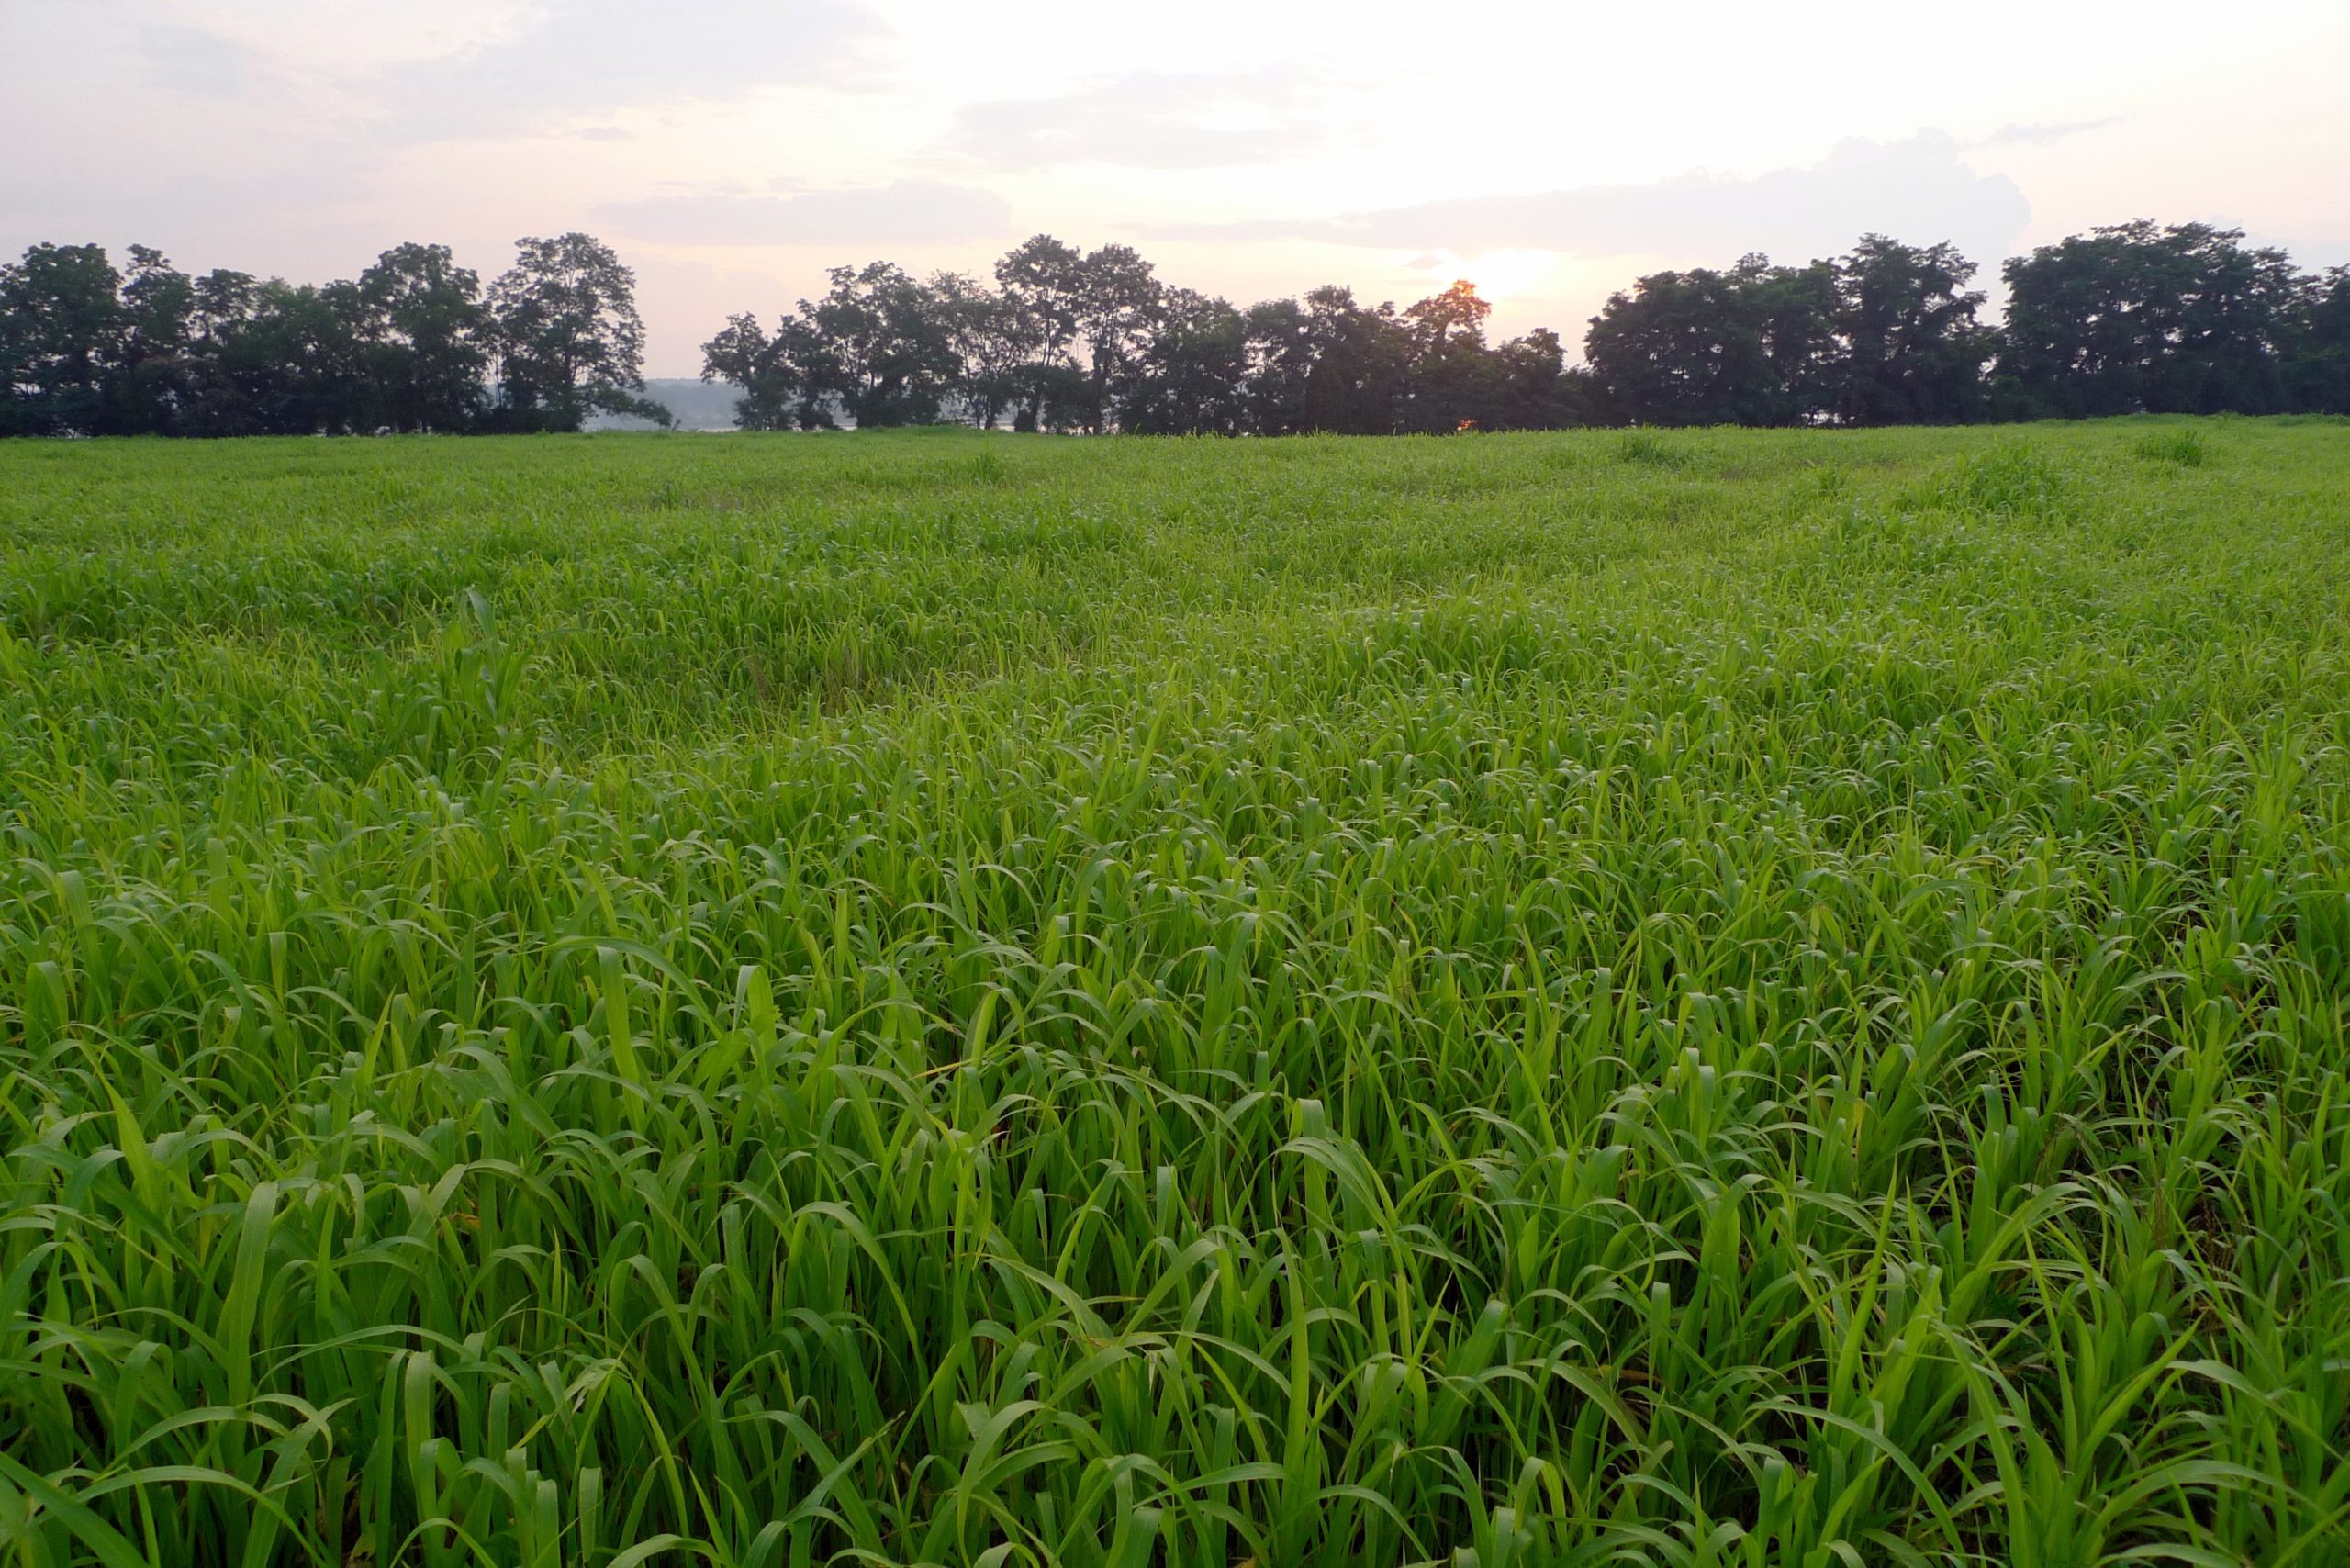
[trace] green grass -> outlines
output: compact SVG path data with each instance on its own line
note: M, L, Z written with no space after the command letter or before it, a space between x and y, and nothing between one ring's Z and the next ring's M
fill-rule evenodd
M1703 432L1219 443L954 436L20 445L0 458L0 1562L1084 1565L2330 1563L2350 1551L2350 426L2242 421L1900 433Z

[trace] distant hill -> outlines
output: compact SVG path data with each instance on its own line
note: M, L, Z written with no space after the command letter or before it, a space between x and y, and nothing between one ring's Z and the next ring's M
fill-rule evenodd
M733 405L740 393L732 386L708 384L691 378L655 378L645 381L645 395L667 407L677 420L678 428L688 431L728 431L733 429ZM599 414L589 419L585 428L591 431L616 430L645 431L657 428L649 420Z

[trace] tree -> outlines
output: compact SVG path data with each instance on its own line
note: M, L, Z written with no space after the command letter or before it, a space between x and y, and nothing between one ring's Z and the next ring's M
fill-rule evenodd
M1498 420L1501 369L1485 345L1483 325L1492 309L1468 280L1458 280L1443 292L1416 303L1403 313L1414 347L1400 428L1427 433L1441 433L1476 428L1491 428Z
M107 429L107 377L118 360L123 320L119 275L101 246L39 244L28 248L21 261L0 268L0 434L95 434Z
M1001 329L1006 335L1016 390L1012 399L1015 429L1052 428L1078 396L1075 349L1085 316L1088 276L1082 253L1050 235L1039 234L1023 242L997 263L994 271L1002 304Z
M1740 424L1772 426L1805 423L1826 411L1832 400L1830 381L1835 349L1836 285L1827 262L1798 268L1773 266L1765 256L1751 253L1728 272L1703 269L1656 274L1638 280L1631 294L1616 293L1593 322L1584 345L1595 390L1607 415L1617 422L1673 425Z
M2191 223L2163 228L2143 220L2075 236L2005 263L2010 300L1997 369L2010 410L2076 417L2141 412L2270 412L2287 404L2281 340L2303 286L2283 252L2243 246L2243 232Z
M174 268L162 252L134 243L121 290L121 326L108 394L107 427L122 433L175 434L199 387L188 350L196 297L195 281Z
M191 305L180 364L181 398L173 433L203 437L259 433L262 428L246 386L241 382L237 362L239 340L257 309L261 284L250 274L227 269L218 269L191 281Z
M1485 428L1500 430L1544 430L1573 427L1590 422L1583 380L1569 372L1561 338L1550 329L1540 328L1499 345L1493 353L1498 380Z
M1411 331L1388 303L1371 310L1357 304L1349 288L1327 285L1306 295L1306 338L1312 359L1303 406L1302 429L1338 433L1382 434L1399 431L1409 397L1415 345Z
M1248 311L1245 322L1248 360L1245 387L1248 429L1257 434L1292 435L1308 430L1307 396L1316 356L1312 322L1304 307L1293 298L1258 303Z
M456 265L449 247L409 242L385 252L356 281L367 374L375 391L369 421L398 431L461 431L471 428L481 415L490 321L476 273Z
M807 368L813 330L797 318L785 317L772 339L760 327L755 316L745 313L731 317L725 328L703 346L702 380L733 385L744 393L735 405L734 425L745 431L833 428L834 421Z
M2350 415L2350 266L2337 266L2320 278L2308 280L2288 322L2286 370L2292 407L2300 411Z
M552 239L525 238L518 241L517 263L495 282L489 295L498 372L499 423L517 430L576 431L594 409L658 418L657 407L641 396L643 329L633 299L634 275L603 242L576 230Z
M1835 330L1841 352L1831 375L1830 412L1841 422L1861 425L1964 422L1986 412L1982 373L1995 348L1995 335L1975 319L1985 295L1965 289L1977 269L1947 242L1923 248L1913 247L1870 233L1833 264L1836 294Z
M1122 427L1142 434L1237 435L1250 429L1248 386L1250 349L1248 319L1226 301L1179 289L1163 292L1158 303L1158 326L1134 368L1122 412Z
M1417 301L1404 312L1427 348L1440 349L1452 342L1465 341L1483 346L1484 325L1493 307L1477 295L1474 284L1464 279L1457 280L1440 294Z
M246 312L215 336L207 386L207 428L194 433L297 435L349 433L365 427L367 384L361 353L357 286L346 280L318 287L274 279L256 285L240 278L250 289L241 292ZM216 396L224 384L230 396Z
M827 290L765 328L738 314L703 346L703 378L738 386L737 424L759 430L966 420L979 428L1286 434L1538 429L1592 422L1858 426L2059 414L2312 410L2350 413L2350 267L2312 278L2232 229L2136 222L2077 235L2006 263L2010 319L1996 331L1982 324L1975 265L1947 243L1919 247L1868 233L1845 256L1792 268L1750 254L1729 268L1653 273L1606 301L1573 368L1548 329L1490 345L1490 307L1465 279L1400 311L1334 286L1248 308L1167 286L1130 246L1080 249L1038 234L1004 255L988 281L948 272L920 279L886 261L829 272ZM599 409L673 422L667 409L641 396L643 334L630 270L589 235L521 240L515 265L487 288L443 246L408 243L386 251L355 280L311 286L223 269L192 277L154 249L134 244L120 273L100 246L36 245L0 270L0 433L225 435L367 431L576 430Z
M953 395L960 416L979 429L993 429L1020 396L1022 348L1007 301L979 280L961 274L943 272L931 278L930 287L954 357L960 368Z
M836 398L861 428L937 422L961 372L948 320L936 295L895 263L875 262L861 269L834 268L828 274L832 287L819 302L800 301L800 319L812 331L812 353L804 355L808 377L816 391Z
M1085 428L1097 433L1115 421L1120 403L1131 386L1158 321L1164 288L1154 276L1152 266L1129 246L1113 244L1096 250L1086 257L1080 267L1078 321L1087 353L1089 394L1085 412Z

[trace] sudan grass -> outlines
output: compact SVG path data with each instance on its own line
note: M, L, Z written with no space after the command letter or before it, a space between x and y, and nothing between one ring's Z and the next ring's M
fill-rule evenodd
M2350 779L2344 427L2226 422L2147 459L2137 428L1200 443L925 436L0 448L0 1536L12 1563L1019 1563L2331 1564L2350 1558Z

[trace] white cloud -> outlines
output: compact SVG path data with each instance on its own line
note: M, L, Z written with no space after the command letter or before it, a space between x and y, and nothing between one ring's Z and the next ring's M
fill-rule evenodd
M1967 144L1971 148L1986 149L2006 146L2045 146L2080 135L2106 129L2120 123L2121 117L2110 116L2093 119L2050 123L2032 122L2007 124L1987 135Z
M997 169L1022 170L1089 162L1157 169L1190 169L1280 162L1330 146L1339 133L1324 94L1311 78L1294 69L1278 66L1246 72L1190 73L1133 73L1052 96L986 101L965 105L957 114L947 144L955 151Z
M902 181L878 187L806 191L785 196L700 191L603 205L595 215L621 232L681 246L766 246L818 244L841 247L946 244L1003 237L1010 229L1010 207L1002 197L983 189L930 181Z
M1156 233L1188 240L1301 240L1384 249L1543 250L1588 257L1664 255L1730 258L1752 250L1796 261L1841 249L1866 230L1919 242L1952 239L1978 260L1996 256L2027 224L2031 209L2020 188L2004 174L1980 174L1961 162L1953 139L1935 131L1897 141L1845 140L1818 163L1740 178L1695 174L1651 183L1439 200L1318 218L1280 218L1163 226Z
M155 4L128 8L144 11L161 24L232 42L277 69L293 74L335 77L363 76L406 65L451 60L523 35L543 17L543 7L519 0L160 0Z
M820 81L835 86L866 76L860 51L881 33L878 22L858 0L701 0L669 9L632 0L546 0L531 25L449 60L409 64L385 76L377 88L387 128L404 139L425 140L545 129L581 118L600 121L619 109L733 98L760 90Z

